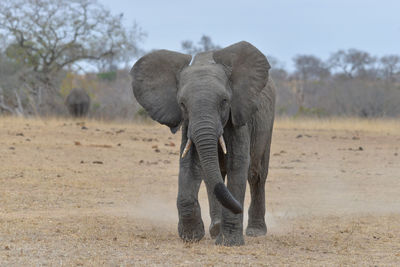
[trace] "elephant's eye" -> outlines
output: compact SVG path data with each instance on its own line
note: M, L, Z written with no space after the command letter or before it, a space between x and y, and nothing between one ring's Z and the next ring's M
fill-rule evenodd
M226 107L228 101L226 100L228 99L223 99L221 102L221 107Z
M180 102L180 106L182 110L186 111L186 107L183 102Z

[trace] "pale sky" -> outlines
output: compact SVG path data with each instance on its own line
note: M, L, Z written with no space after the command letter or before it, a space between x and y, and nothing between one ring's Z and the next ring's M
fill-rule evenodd
M389 54L400 54L400 0L257 0L204 0L198 1L162 0L97 0L115 13L123 13L127 24L135 20L148 35L142 46L145 50L158 49L166 49L180 51L182 40L191 40L197 42L203 34L209 35L216 44L224 47L239 41L244 40L252 43L265 54L274 56L284 63L286 67L291 68L293 57L298 54L312 54L324 59L328 58L331 53L340 49L357 48L378 56Z

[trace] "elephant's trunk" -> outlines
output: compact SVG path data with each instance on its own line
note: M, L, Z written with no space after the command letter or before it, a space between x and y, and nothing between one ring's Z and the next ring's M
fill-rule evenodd
M195 145L198 153L201 165L205 175L205 182L208 187L212 189L218 200L223 206L235 214L242 213L242 206L231 194L223 182L219 166L218 155L218 139L219 137L214 126L208 123L200 122L193 127L191 127L191 138Z

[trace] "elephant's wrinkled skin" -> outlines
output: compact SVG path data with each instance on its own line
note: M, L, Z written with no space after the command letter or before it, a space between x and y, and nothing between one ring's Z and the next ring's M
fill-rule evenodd
M177 202L179 217L178 231L181 238L187 241L198 241L205 235L198 198L198 193L201 180L205 181L209 200L211 221L210 231L211 237L216 237L216 244L230 245L244 245L243 232L243 215L242 210L247 179L250 185L251 199L248 226L245 234L252 236L265 235L267 230L265 222L265 185L268 169L272 129L274 117L275 91L273 83L268 74L270 66L266 58L258 49L246 42L240 42L218 51L201 53L196 55L191 65L191 56L166 50L155 51L142 57L131 69L133 91L137 100L148 112L153 119L170 127L172 133L182 126L182 137L178 195ZM227 153L225 155L218 142L220 135L225 139ZM188 139L190 147L186 156L184 152ZM227 175L227 188L222 182Z
M65 101L65 103L71 115L75 117L81 117L86 116L89 110L90 104L90 98L89 96L84 89L73 88L71 91L68 95Z

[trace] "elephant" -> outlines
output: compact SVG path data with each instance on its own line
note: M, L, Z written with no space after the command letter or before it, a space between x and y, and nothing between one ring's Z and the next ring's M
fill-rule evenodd
M65 103L71 115L75 117L81 117L86 116L89 110L90 104L90 97L84 89L78 88L73 88L66 98Z
M242 41L222 49L199 53L193 58L189 55L167 50L158 50L145 55L136 62L130 71L134 96L154 120L169 127L173 134L181 127L182 137L179 166L177 204L179 220L178 231L180 238L185 241L194 242L201 240L205 234L198 197L200 184L204 180L207 190L211 221L209 232L217 245L239 246L244 244L243 229L243 206L247 180L250 187L251 201L248 213L248 225L246 231L247 236L256 236L265 235L267 231L265 220L265 186L268 170L275 104L275 86L269 75L270 65L266 57L258 49L248 42ZM227 186L224 184L227 177Z

